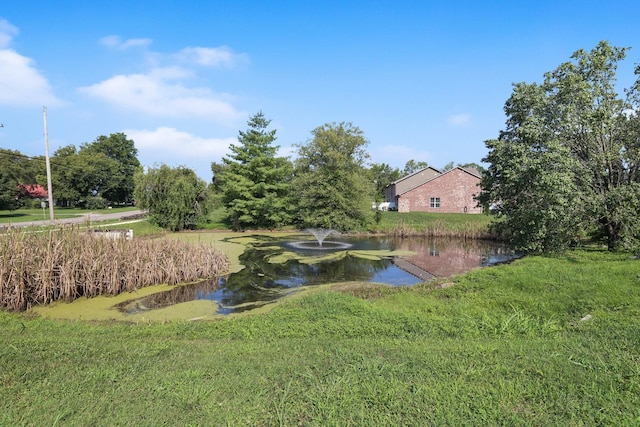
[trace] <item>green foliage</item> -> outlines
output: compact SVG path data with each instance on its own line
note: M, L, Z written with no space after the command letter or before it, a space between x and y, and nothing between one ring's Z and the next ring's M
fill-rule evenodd
M100 194L110 194L118 185L118 180L114 177L114 173L119 167L119 162L109 157L104 153L100 152L92 153L85 150L77 152L75 146L71 145L57 149L52 158L52 176L53 196L59 203L74 206L82 205L88 197Z
M51 158L53 195L59 204L70 206L80 205L89 197L99 195L109 201L117 203L130 202L134 188L134 173L140 166L137 156L137 151L132 140L128 140L124 133L116 133L109 136L99 136L94 142L82 144L78 151L74 145L69 145L56 150Z
M92 210L103 209L107 207L107 200L100 196L89 196L91 197L87 197L86 202L86 206L85 204L86 209Z
M17 199L17 190L15 180L11 179L11 178L4 170L0 170L0 210L14 210L19 207L19 203Z
M585 231L598 230L606 239L610 251L623 247L640 249L638 190L640 182L640 120L638 116L640 101L638 80L629 91L625 100L620 99L615 90L615 74L618 62L624 59L626 50L601 42L589 53L579 49L571 58L575 61L562 64L552 72L546 73L543 85L518 83L506 104L507 126L498 139L485 142L490 151L484 161L491 164L481 183L483 190L479 199L486 207L491 205L494 213L503 218L500 227L520 249L544 251L563 249L571 245L577 235Z
M0 168L16 185L21 184L45 184L38 177L46 177L46 172L45 168L44 157L40 156L31 158L16 150L12 150L0 149Z
M81 167L74 166L74 161L77 155L77 151L75 145L69 145L60 148L54 152L51 159L52 165L51 172L53 196L58 205L75 207L82 197L87 195L87 189L78 189L74 179L78 175L82 174Z
M350 123L326 124L313 130L313 139L306 144L299 146L298 158L295 163L295 175L293 181L293 189L297 203L297 222L304 227L320 227L348 231L362 229L373 220L373 213L371 209L371 203L374 198L374 185L365 166L368 155L364 148L368 143L361 130Z
M108 136L101 135L94 142L81 145L79 155L99 156L101 153L110 159L115 160L117 164L114 163L108 183L103 181L104 187L101 191L102 196L110 201L118 203L125 203L131 200L134 190L135 185L134 180L134 174L141 167L137 156L138 152L134 145L134 141L128 139L124 133L115 133Z
M0 210L14 210L22 206L29 201L29 196L18 191L19 186L25 184L32 184L43 183L38 180L40 172L45 176L44 161L41 157L30 158L15 150L10 150L0 149Z
M373 163L370 167L369 171L371 175L371 179L375 184L375 201L381 201L385 200L385 192L388 185L401 178L401 171L397 168L393 168L389 165L384 163L380 164Z
M428 163L424 161L416 161L412 159L408 161L407 161L405 165L401 175L404 176L409 175L420 170L424 169L428 167Z
M267 130L270 123L261 111L249 118L247 131L240 131L238 139L239 145L230 145L231 155L223 159L223 164L211 164L214 175L213 188L222 195L221 200L226 209L228 223L236 230L251 228L276 228L289 223L291 219L291 204L289 196L292 166L288 159L276 156L279 147L274 145L276 130Z
M499 187L494 187L494 199L499 193L498 204L491 210L505 220L494 222L495 229L519 250L536 251L547 251L564 249L573 241L580 231L580 224L575 219L582 204L572 174L572 159L568 154L566 148L552 140L548 140L545 147L531 147L524 143L512 143L514 141L494 140L486 142L490 151L485 160L491 164L486 175L482 179L483 189L492 188L486 183L499 176ZM480 199L484 203L488 202L484 193Z
M442 172L446 172L453 169L455 166L453 161L452 161L448 163L442 168Z
M207 188L206 183L202 180L190 169L183 167L172 168L163 164L158 167L149 169L146 173L140 170L135 174L135 198L140 209L149 209L149 221L165 229L173 231L198 228L206 220L209 208Z

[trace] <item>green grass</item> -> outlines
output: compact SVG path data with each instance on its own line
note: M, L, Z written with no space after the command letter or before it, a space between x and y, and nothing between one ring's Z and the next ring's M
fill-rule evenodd
M214 230L223 229L227 229L228 227L224 220L226 215L226 211L224 207L219 205L209 213L208 218L208 223L204 227L205 229Z
M400 227L414 230L419 233L436 228L456 234L466 229L481 230L486 231L489 225L495 219L487 215L469 214L456 214L458 213L444 214L421 212L400 213L393 211L379 211L379 222L369 225L369 231L385 233L389 233ZM229 227L224 223L224 218L226 213L224 207L219 206L211 211L208 218L209 222L205 225L204 229L225 229Z
M456 284L443 290L424 285L404 289L353 287L349 293L322 289L289 299L268 313L230 317L222 321L154 324L94 323L56 321L0 312L0 425L138 425L366 426L447 425L640 425L640 263L627 255L593 251L578 251L556 256L524 258L510 264L478 270L451 280Z
M20 209L13 211L0 211L0 223L28 222L30 221L49 220L49 212L48 208L44 210L44 215L42 209ZM71 218L93 213L104 213L102 214L136 210L137 208L133 206L129 206L125 207L115 207L112 209L90 210L84 209L66 208L54 207L54 215L56 219Z
M93 224L96 228L119 229L132 229L134 232L134 238L138 237L157 236L167 234L168 232L160 227L151 223L145 219L146 220L132 222L128 221L108 221L98 222Z

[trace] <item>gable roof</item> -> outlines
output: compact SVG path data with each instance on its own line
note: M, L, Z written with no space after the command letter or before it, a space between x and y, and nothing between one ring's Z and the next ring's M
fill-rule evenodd
M456 168L458 168L479 178L482 178L482 174L477 169L470 167L460 167L460 166Z
M456 170L460 170L475 177L479 179L481 178L481 174L476 169L472 168L465 168L458 166L443 173L438 171L440 174L426 181L409 188L401 193L398 193L397 196L405 194L419 187L428 183L436 180Z
M409 178L415 175L417 175L427 170L427 169L431 169L432 170L438 174L442 174L442 172L441 171L430 166L427 166L427 167L414 172L399 179L393 182L388 185L389 186L396 184Z

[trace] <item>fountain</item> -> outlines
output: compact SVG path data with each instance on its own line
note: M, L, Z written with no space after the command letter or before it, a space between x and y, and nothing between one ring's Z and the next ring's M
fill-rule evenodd
M308 228L303 231L305 231L311 233L315 237L317 241L319 246L322 246L323 242L327 236L335 232L337 232L336 231L332 229L314 228Z
M313 228L306 228L304 231L314 236L317 242L309 241L302 241L288 242L287 245L296 249L305 250L342 250L350 248L351 244L343 242L331 241L325 241L326 237L333 233L337 233L337 231L333 229Z

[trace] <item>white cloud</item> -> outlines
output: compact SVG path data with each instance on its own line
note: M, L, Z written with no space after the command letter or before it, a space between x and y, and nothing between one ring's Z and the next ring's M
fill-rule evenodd
M130 129L123 132L131 139L135 142L136 147L140 152L153 153L159 158L155 161L166 163L175 163L176 160L187 159L199 159L204 158L211 162L219 159L227 153L229 145L237 142L237 138L204 138L193 135L193 134L168 127L160 127L153 130L136 130Z
M7 21L3 19L0 22L0 50L8 47L10 43L14 36L18 35L18 29Z
M471 121L472 117L471 115L466 113L461 113L463 114L458 114L449 116L447 120L449 124L450 124L454 126L464 126L468 125Z
M233 97L227 94L216 93L207 87L189 87L187 80L191 78L198 78L195 66L222 67L231 68L246 61L245 55L235 53L227 47L212 48L198 47L189 47L173 54L165 54L154 52L145 52L148 70L142 73L116 75L93 85L79 88L79 92L104 101L117 108L132 112L139 112L150 116L212 120L224 124L230 124L247 115L232 106ZM152 42L148 39L132 39L124 41L118 36L113 35L100 39L103 45L119 49L123 49L134 46L143 46Z
M119 36L115 35L110 35L112 36L107 36L100 39L100 43L108 47L113 48L120 50L125 50L134 47L145 47L151 44L152 40L147 38L143 38L129 39L123 41Z
M53 94L51 88L46 78L34 67L32 59L21 55L8 47L13 37L18 32L17 28L4 20L0 20L0 87L0 104L20 106L47 105L51 106L63 104Z
M246 55L234 53L231 49L225 46L215 48L197 47L188 47L183 49L175 55L175 58L182 62L193 63L200 66L219 67L233 68L235 66L244 64L248 62L248 58Z
M127 110L140 112L153 116L198 118L214 120L220 122L232 121L245 116L237 111L228 100L229 96L216 94L206 87L194 88L189 88L178 82L173 81L179 78L189 76L189 71L174 67L153 69L149 74L118 75L106 80L88 87L79 88L80 92L103 100L117 107Z

